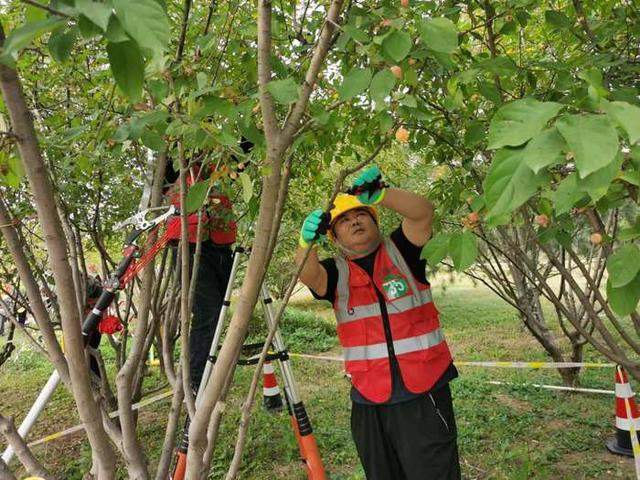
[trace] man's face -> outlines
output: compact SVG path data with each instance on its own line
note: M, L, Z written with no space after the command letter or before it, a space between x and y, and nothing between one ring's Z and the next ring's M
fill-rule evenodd
M339 216L333 225L333 230L336 240L342 245L348 249L355 251L364 251L370 248L371 244L378 241L379 234L378 227L371 215L365 208L357 208L349 211Z

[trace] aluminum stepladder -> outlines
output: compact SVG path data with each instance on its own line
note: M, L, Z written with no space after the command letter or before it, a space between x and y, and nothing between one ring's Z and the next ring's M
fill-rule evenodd
M305 407L299 395L289 357L281 332L277 328L272 342L273 352L266 356L266 360L276 360L283 378L285 399L290 418L290 422L298 445L300 455L308 480L326 480L326 475L310 420ZM246 251L241 247L237 247L234 252L231 272L209 353L195 400L196 410L201 403L203 394L214 368L224 327L224 321L230 305L234 281L239 267L240 255ZM170 480L183 480L186 472L186 459L188 446L187 425L180 444L176 450L176 458L173 471L170 476ZM272 329L275 322L275 315L272 298L264 282L261 286L261 299L263 304L266 324L268 331ZM258 359L254 357L248 360L239 361L238 364L249 365L258 363ZM264 344L254 344L246 347L260 347Z

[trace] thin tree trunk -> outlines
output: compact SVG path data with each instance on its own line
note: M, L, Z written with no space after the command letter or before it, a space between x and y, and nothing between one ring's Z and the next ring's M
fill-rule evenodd
M19 434L14 423L13 418L0 415L0 431L5 437L8 443L13 449L17 457L30 475L42 477L46 479L51 479L53 478L35 457L28 447L24 439Z
M17 480L15 476L9 469L6 463L0 457L0 480Z
M0 229L16 266L19 275L25 287L31 310L45 342L49 359L53 364L65 385L71 389L71 384L68 366L54 332L48 312L40 294L38 286L21 245L20 240L14 228L10 226L10 218L3 199L0 198Z
M228 376L219 400L216 404L214 408L207 432L207 448L204 455L203 468L201 472L201 480L206 479L208 467L210 465L214 452L214 448L216 444L223 416L226 409L226 399L233 381L234 374L227 375Z
M16 71L0 63L0 86L14 132L18 139L17 146L32 192L39 220L43 230L49 255L49 262L55 281L61 313L67 357L75 402L81 419L85 426L99 480L114 478L115 471L115 459L114 452L102 425L101 416L92 395L81 330L81 320L77 309L74 285L67 254L67 247L59 218L55 206L55 197L53 188L41 154L32 119L28 109ZM0 24L0 42L4 43L4 32Z
M541 305L539 292L531 286L527 285L527 281L521 273L510 265L511 274L518 297L517 302L522 310L520 315L526 327L555 362L564 362L565 358L554 334L547 326L544 313ZM561 368L557 370L566 386L576 386L578 378L579 370Z
M164 441L161 454L156 473L155 480L167 480L168 474L173 456L175 439L175 435L179 425L182 402L184 398L180 371L174 385L174 392L168 418Z
M147 480L149 476L145 455L136 433L136 417L132 410L133 395L136 390L134 380L140 362L144 360L145 342L147 338L149 321L148 321L153 293L153 287L155 275L154 268L155 262L151 261L144 270L140 291L141 293L136 325L135 338L130 354L117 375L116 380L119 411L123 440L123 447L129 478L138 480ZM166 157L163 153L158 158L155 170L150 204L152 208L160 205L162 198L162 187L166 163ZM150 245L157 239L153 233L150 237Z

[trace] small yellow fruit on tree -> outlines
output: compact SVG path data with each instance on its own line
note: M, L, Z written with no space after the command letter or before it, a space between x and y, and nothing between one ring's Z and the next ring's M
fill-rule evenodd
M545 228L549 225L549 218L548 216L544 214L540 214L535 217L535 222L542 227Z
M603 238L602 234L596 232L596 233L591 234L590 239L591 243L594 245L598 245L602 243Z
M395 136L396 140L397 140L402 143L407 143L409 139L409 131L403 127L401 125L396 131Z
M401 66L395 65L391 67L390 66L390 70L394 76L398 79L402 79L403 74Z

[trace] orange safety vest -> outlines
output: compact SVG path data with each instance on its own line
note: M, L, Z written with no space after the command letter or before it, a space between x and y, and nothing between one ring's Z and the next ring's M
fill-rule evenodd
M205 210L211 214L202 213L202 231L205 238L204 239L208 238L218 245L228 245L232 244L236 241L237 225L233 217L232 204L228 197L224 195L212 192L209 196ZM197 234L198 216L196 212L187 216L189 243L196 243ZM170 218L167 224L170 239L180 239L180 217ZM167 193L170 199L171 203L180 208L180 202L179 185L177 181ZM195 166L193 175L187 175L187 188L191 187L193 183L193 176L197 175L199 167Z
M401 254L391 239L385 239L376 254L372 281L371 277L354 262L340 256L336 257L338 276L334 309L337 321L337 333L343 348L345 368L350 375L353 386L368 400L378 403L388 400L392 393L392 381L388 347L386 340L377 289L385 298L394 350L405 387L412 393L422 393L428 391L437 381L452 362L451 354L439 324L439 315L432 301L430 286L417 282Z

